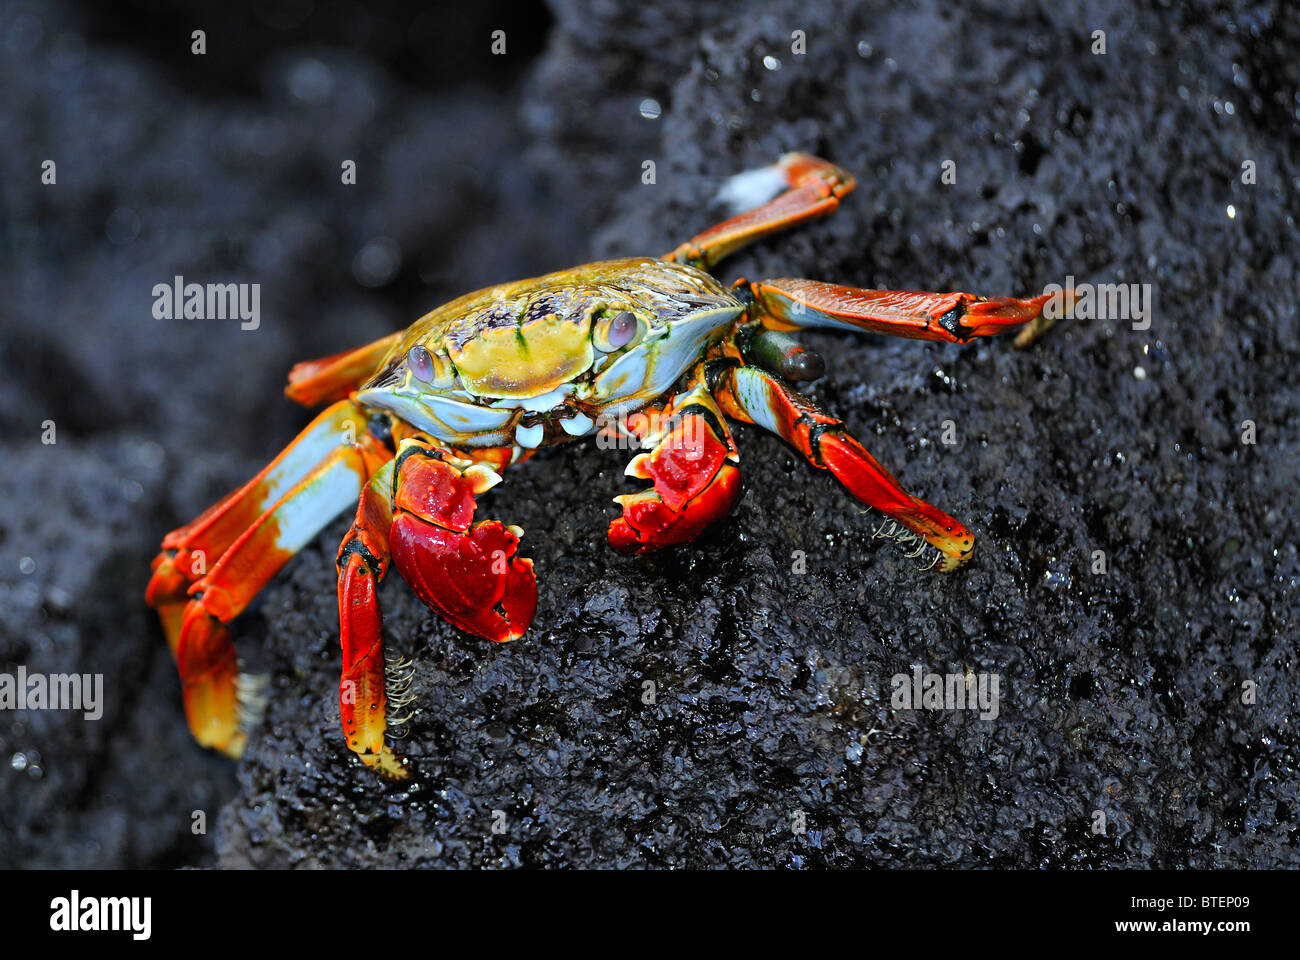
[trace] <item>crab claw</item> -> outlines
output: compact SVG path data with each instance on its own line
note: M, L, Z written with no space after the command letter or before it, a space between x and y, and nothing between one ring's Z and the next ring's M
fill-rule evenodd
M625 553L644 553L688 542L729 513L742 489L734 448L713 403L699 392L691 394L677 410L676 424L650 452L637 455L624 472L635 478L653 481L653 488L634 494L623 495L613 498L622 508L622 515L609 523L608 538L612 548Z
M472 465L418 444L399 457L390 544L393 561L403 579L425 604L460 629L497 643L522 637L533 617L538 599L532 561L516 554L523 530L494 521L481 521L470 526L476 505L474 497L499 482L500 476L484 464Z
M420 599L458 628L497 643L517 639L527 630L537 606L537 587L531 559L517 557L518 535L497 521L480 522L464 533L443 528L406 513L396 517L391 533L392 555L400 573Z
M723 464L718 474L700 494L686 504L681 511L673 511L654 490L614 498L623 507L623 515L613 520L609 526L608 539L614 549L624 553L643 553L689 542L710 526L729 513L740 491L739 470L730 464Z

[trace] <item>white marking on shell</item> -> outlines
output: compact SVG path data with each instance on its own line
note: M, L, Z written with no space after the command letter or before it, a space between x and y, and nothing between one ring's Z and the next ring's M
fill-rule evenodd
M594 425L594 421L590 418L583 414L577 413L573 417L566 419L560 421L560 425L566 433L572 436L582 436L590 432Z
M531 412L546 412L562 404L567 397L572 394L575 386L571 383L565 383L553 390L533 397L523 398L505 398L496 400L490 405L495 408L519 409Z
M435 394L420 398L430 410L434 417L456 430L468 433L476 433L503 427L511 418L511 411L501 411L448 399Z
M412 396L386 388L374 388L357 394L360 402L389 410L421 429L425 430L446 441L453 442L467 435L481 434L504 428L515 414L514 410L497 409L456 401L434 393L422 393Z
M517 426L515 432L516 442L522 447L533 449L540 445L544 437L544 427L541 423L531 427Z

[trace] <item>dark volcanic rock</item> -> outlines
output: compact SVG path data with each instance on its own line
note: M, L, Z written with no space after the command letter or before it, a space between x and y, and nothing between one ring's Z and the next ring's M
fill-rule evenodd
M185 105L187 121L170 145L141 123L111 128L140 176L137 216L176 224L170 240L142 228L137 254L107 251L96 231L125 197L62 199L18 191L4 270L24 309L61 319L38 327L7 319L5 400L7 469L0 572L6 603L0 659L42 669L102 669L112 694L104 721L0 727L5 752L39 750L45 779L4 770L0 862L195 862L189 811L230 795L220 814L215 862L228 866L614 865L681 866L1297 866L1296 702L1297 268L1295 255L1297 26L1279 4L1204 14L1094 4L1087 16L1015 4L981 15L930 2L905 10L802 2L717 11L669 2L558 4L545 52L513 95L420 97L361 54L317 51L312 57L371 95L380 120L330 111L334 132L269 78L255 101L200 101L101 51L86 61L141 96ZM587 257L664 251L721 215L710 201L725 176L797 148L825 154L860 177L836 217L763 242L722 265L723 278L800 275L864 286L1027 294L1060 281L1151 283L1155 303L1149 331L1122 320L1067 320L1026 353L1001 340L957 346L815 334L829 370L813 389L912 490L971 525L978 551L962 572L937 577L871 536L877 519L770 435L738 427L746 492L730 521L692 546L644 560L614 556L603 540L627 454L587 445L537 456L483 501L482 514L522 525L541 580L538 615L523 641L494 647L446 627L393 576L382 593L390 653L414 659L415 713L400 744L420 770L411 787L383 786L345 751L338 730L333 553L348 521L340 519L269 587L237 629L249 662L273 676L268 713L236 772L188 743L167 651L137 602L156 538L272 454L303 419L277 397L287 363L375 335L462 289ZM148 324L148 286L175 273L238 272L253 263L277 318L262 335ZM999 675L999 716L891 709L891 677L913 670ZM330 138L368 150L387 178L356 201L292 171L336 164ZM206 157L209 134L276 121L294 164L235 157ZM372 236L397 238L405 266L386 290L360 290L344 272ZM43 417L71 424L57 454L32 448ZM51 377L73 375L89 395L52 390ZM102 218L77 228L75 214L95 201ZM6 185L32 175L7 156ZM1106 30L1107 54L1090 53L1092 30ZM656 161L656 184L641 183L643 161Z

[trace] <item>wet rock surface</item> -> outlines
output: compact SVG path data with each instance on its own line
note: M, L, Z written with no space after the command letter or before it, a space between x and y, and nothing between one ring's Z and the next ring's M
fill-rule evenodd
M1015 6L976 16L937 3L856 11L849 4L761 4L727 15L694 5L557 4L541 55L497 86L430 88L385 67L387 48L281 45L240 98L194 90L69 7L77 51L51 27L3 62L5 166L4 460L0 550L0 666L105 672L105 717L0 713L0 780L2 864L293 866L1296 866L1296 802L1297 358L1295 24L1276 5L1208 15L1097 4L1087 16ZM267 714L237 768L189 742L170 658L139 597L157 539L269 459L307 418L278 395L290 362L376 337L462 290L599 256L663 252L722 214L710 201L726 176L796 148L821 153L860 177L837 216L763 242L721 266L721 277L805 276L863 286L1028 295L1055 281L1151 283L1151 328L1112 318L1065 321L1028 352L991 340L964 347L816 333L828 374L811 388L909 488L970 525L978 548L966 569L938 577L871 535L879 519L758 428L737 427L746 492L730 520L692 546L650 558L620 558L603 541L628 454L585 445L543 454L506 477L479 512L521 525L541 583L534 629L518 643L493 647L442 624L393 576L382 591L389 653L413 659L415 711L400 742L419 774L403 788L379 783L344 750L337 720L338 659L333 557L348 520L339 519L273 583L237 630L249 666L272 676ZM263 327L151 319L149 289L173 276L263 283ZM922 672L999 675L999 715L891 708L891 677ZM61 143L58 188L28 188L49 141ZM347 195L333 172L352 151L377 173ZM48 90L23 76L44 62L56 72ZM193 810L207 810L215 829L192 836ZM44 419L57 421L59 443L39 444ZM1091 54L1092 30L1106 30L1107 53ZM0 41L20 47L9 14Z

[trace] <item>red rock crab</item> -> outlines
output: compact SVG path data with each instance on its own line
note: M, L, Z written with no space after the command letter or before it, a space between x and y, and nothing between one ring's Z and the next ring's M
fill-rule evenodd
M366 765L393 779L409 776L409 765L386 743L388 698L377 588L392 564L425 604L468 633L494 641L516 640L530 625L538 599L533 563L517 553L523 531L495 520L475 520L478 499L534 451L603 430L633 437L640 449L626 473L650 486L618 498L622 511L607 530L613 548L634 554L685 543L728 514L740 491L737 450L727 426L728 418L769 428L892 522L886 535L933 552L933 566L947 572L968 560L973 534L956 519L906 492L836 418L790 385L821 376L822 362L787 333L805 327L852 329L956 344L1018 328L1024 344L1044 329L1046 295L1027 300L949 293L867 290L803 279L773 279L722 286L709 272L724 256L763 235L832 212L856 182L844 170L807 154L789 154L774 165L733 178L731 191L767 199L695 237L661 258L641 257L593 263L465 294L378 342L293 367L285 393L303 405L331 404L259 474L163 541L147 592L176 659L189 726L198 742L238 757L248 734L241 717L241 679L229 624L286 562L341 512L355 505L355 519L338 552L338 602L343 662L339 703L345 741Z

